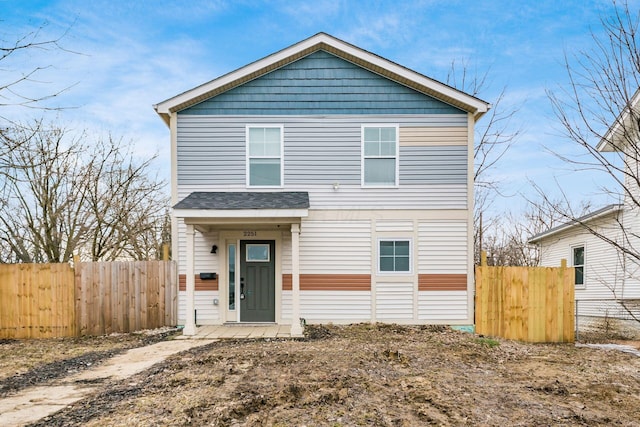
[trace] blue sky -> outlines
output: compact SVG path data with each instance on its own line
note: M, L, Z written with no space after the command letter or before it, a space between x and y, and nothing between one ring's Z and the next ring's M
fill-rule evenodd
M592 41L590 31L598 32L600 15L612 12L609 0L467 1L342 1L338 0L290 1L92 1L86 0L26 1L0 0L0 38L5 44L44 25L42 38L55 38L66 32L60 43L68 51L34 51L0 62L5 78L38 65L52 65L38 74L37 81L28 82L18 89L25 93L39 94L69 88L51 103L68 108L50 115L72 129L86 129L98 133L110 132L134 143L138 155L160 154L156 166L163 176L169 177L169 132L151 105L261 58L322 31L443 82L452 62L465 63L470 72L480 75L488 71L489 81L480 97L491 102L504 86L507 90L506 105L520 108L512 124L524 132L492 174L503 183L503 193L509 196L497 202L496 209L517 209L525 206L521 194L531 195L529 179L539 183L551 193L557 191L555 181L577 199L592 198L597 204L605 201L594 193L604 177L591 173L570 172L543 148L550 147L571 154L571 145L561 138L545 90L566 87L568 78L563 63L565 54L588 49ZM0 110L2 116L20 120L44 114L40 111L8 106Z

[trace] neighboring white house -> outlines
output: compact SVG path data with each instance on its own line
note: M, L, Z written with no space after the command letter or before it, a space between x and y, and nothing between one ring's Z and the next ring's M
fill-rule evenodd
M302 333L300 318L309 323L393 322L406 323L472 324L474 320L473 301L473 139L475 122L491 107L481 100L324 33L319 34L153 106L170 129L172 153L173 257L178 260L180 273L179 318L186 334L194 334L198 325L249 322L291 324L293 335Z
M637 183L638 174L638 133L637 114L630 114L639 105L640 90L632 97L631 108L622 112L596 147L599 152L620 156L619 162L624 171L625 180L624 203L610 205L563 225L556 227L530 238L529 243L538 245L540 252L540 265L545 266L559 266L562 259L566 259L568 265L576 267L575 284L575 296L579 315L628 318L629 314L622 304L640 316L640 262L632 253L640 254L640 223L638 201L633 199L640 196Z

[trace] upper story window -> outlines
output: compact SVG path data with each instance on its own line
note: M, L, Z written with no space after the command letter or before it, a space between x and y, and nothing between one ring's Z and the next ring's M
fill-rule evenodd
M268 126L247 126L246 138L247 142L247 185L252 187L269 186L278 187L282 185L283 177L282 167L283 147L283 129L281 125Z
M572 264L575 270L575 280L574 282L576 286L584 286L585 284L584 278L585 256L585 249L584 245L572 247Z
M398 125L367 125L362 127L362 185L374 187L379 186L398 186Z

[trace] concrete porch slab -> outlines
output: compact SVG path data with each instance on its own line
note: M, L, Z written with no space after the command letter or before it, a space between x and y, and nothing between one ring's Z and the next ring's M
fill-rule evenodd
M292 338L290 325L281 325L271 324L261 325L249 324L247 325L237 324L231 325L214 325L200 326L196 328L196 334L192 336L181 335L175 339L249 339L272 338Z

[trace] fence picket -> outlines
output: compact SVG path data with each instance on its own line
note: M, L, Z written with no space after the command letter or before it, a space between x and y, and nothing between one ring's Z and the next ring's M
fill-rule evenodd
M177 322L177 269L174 261L155 261L83 263L76 256L73 269L69 264L28 264L0 265L0 338L36 338L107 334L113 332L128 332L143 328L156 328L162 326L174 326Z
M480 334L531 342L573 342L575 338L574 325L575 298L573 281L574 269L564 264L560 268L537 267L512 267L476 266L476 331Z

